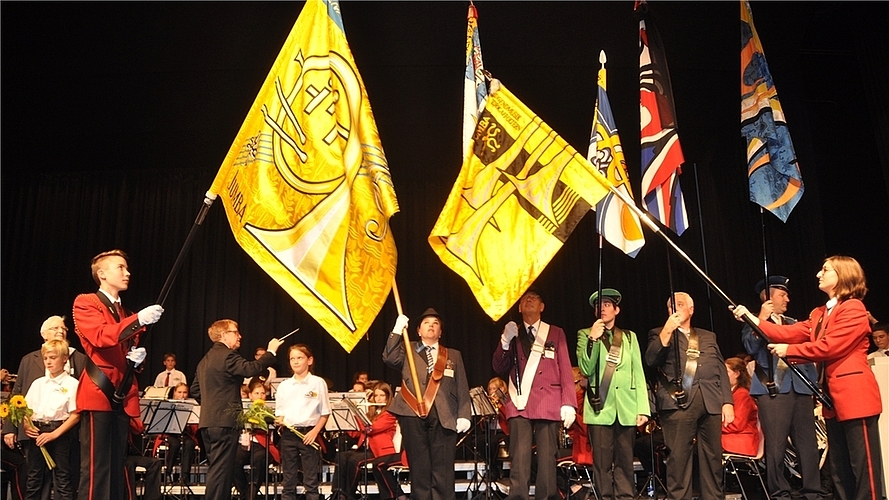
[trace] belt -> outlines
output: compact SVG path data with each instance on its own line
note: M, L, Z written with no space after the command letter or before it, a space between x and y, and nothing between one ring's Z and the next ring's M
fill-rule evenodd
M32 424L39 429L45 428L49 428L53 430L61 426L65 422L60 420L58 421L48 421L32 420Z
M310 431L315 427L313 426L292 426L292 428L304 434Z

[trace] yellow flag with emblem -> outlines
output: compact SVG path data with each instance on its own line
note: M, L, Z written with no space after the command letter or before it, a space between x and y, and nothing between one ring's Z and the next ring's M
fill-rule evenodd
M494 320L499 319L534 281L561 247L580 220L609 190L609 181L563 139L496 80L473 135L472 153L466 158L454 187L429 237L429 243L441 260L467 282L485 312Z
M349 353L373 322L391 290L396 268L396 247L387 221L399 209L387 164L366 92L346 39L337 0L308 0L265 80L210 189L209 196L219 195L238 244L283 288Z

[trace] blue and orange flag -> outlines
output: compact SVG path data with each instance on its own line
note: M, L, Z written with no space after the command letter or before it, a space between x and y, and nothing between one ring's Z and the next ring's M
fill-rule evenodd
M396 249L388 221L398 210L398 203L365 88L348 46L337 0L308 0L263 84L223 162L207 195L221 198L237 243L347 351L351 351L373 322L391 290L396 268Z
M642 181L641 186L642 200L647 211L678 235L682 234L689 225L684 199L678 177L684 159L680 144L670 78L662 42L654 24L646 15L648 7L645 2L637 2L636 11L639 16L640 82L640 112Z
M484 106L488 93L484 70L479 33L476 7L470 2L467 17L466 62L465 66L464 81L463 128L463 158L470 153L469 149L480 111Z
M607 93L607 76L605 66L605 54L603 50L600 55L601 66L597 76L598 90L596 107L587 159L616 189L624 194L626 199L633 199L632 191L620 140ZM609 192L596 206L597 230L606 240L629 256L634 258L645 243L640 221L637 215L613 192Z
M466 281L484 311L495 321L504 314L539 275L561 247L580 220L610 190L610 183L582 156L535 114L494 79L485 107L479 117L469 155L465 159L457 180L428 239L432 248L442 261Z
M751 200L772 213L785 222L803 194L804 187L798 162L792 143L783 110L777 95L776 88L766 60L760 40L753 23L750 5L746 0L741 0L741 131L746 140L748 178Z

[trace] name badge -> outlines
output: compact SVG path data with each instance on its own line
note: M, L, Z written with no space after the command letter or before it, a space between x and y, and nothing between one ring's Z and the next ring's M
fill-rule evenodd
M544 354L545 358L550 359L554 359L555 357L555 350L554 346L547 346L546 348L545 346Z
M454 376L454 370L450 368L446 368L443 372L443 375L447 377L453 378Z

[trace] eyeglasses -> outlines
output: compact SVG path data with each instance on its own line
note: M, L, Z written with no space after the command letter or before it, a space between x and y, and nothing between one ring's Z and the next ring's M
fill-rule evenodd
M235 334L236 335L240 335L240 334L239 330L226 330L225 333Z

